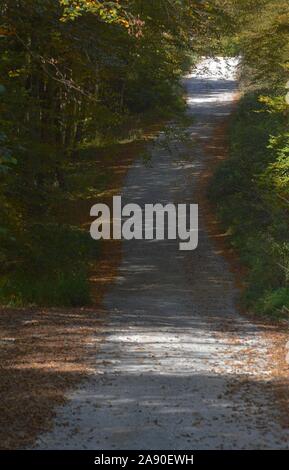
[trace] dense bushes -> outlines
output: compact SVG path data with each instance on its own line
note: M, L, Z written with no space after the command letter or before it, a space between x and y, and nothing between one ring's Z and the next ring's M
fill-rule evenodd
M10 247L5 246L7 250L10 248L10 258L13 262L8 266L1 278L0 289L0 298L10 304L18 306L28 303L36 303L42 305L63 305L74 306L87 304L91 300L87 281L89 264L97 258L98 245L93 242L88 233L70 226L51 224L35 224L16 239L10 241ZM14 244L21 242L21 246L17 250ZM15 253L18 253L19 259L15 261ZM16 262L17 270L12 264Z
M259 92L246 94L241 101L231 126L230 135L230 158L217 169L210 192L210 197L218 202L218 210L224 226L230 230L232 243L240 253L242 260L248 268L247 289L244 296L244 302L260 313L271 313L278 315L289 309L289 164L288 111L283 97L273 96L264 98Z

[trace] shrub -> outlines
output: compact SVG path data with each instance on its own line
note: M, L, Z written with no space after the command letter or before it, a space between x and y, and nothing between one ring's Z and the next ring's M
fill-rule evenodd
M98 244L90 238L89 234L75 227L52 224L43 225L36 224L23 234L21 240L22 244L18 254L19 262L9 273L3 274L0 284L0 302L15 305L35 304L37 305L76 306L88 304L90 300L88 277L89 263L96 259L98 252Z

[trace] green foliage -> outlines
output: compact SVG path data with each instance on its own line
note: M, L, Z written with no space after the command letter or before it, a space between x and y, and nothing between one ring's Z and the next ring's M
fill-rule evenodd
M280 288L275 290L267 292L259 301L256 306L256 310L260 313L270 314L274 313L274 316L281 317L285 315L283 314L288 315L289 311L289 288Z
M33 224L22 236L20 247L16 246L16 241L10 245L11 255L17 256L17 265L11 267L3 273L0 285L0 300L11 305L25 305L25 303L43 305L60 305L75 306L89 303L90 299L88 283L87 281L89 264L97 258L98 252L98 245L90 238L89 234L73 227L53 224Z
M6 145L7 137L5 134L0 132L0 174L5 174L10 170L11 170L13 166L17 163L17 160L13 157L12 152Z
M218 201L218 210L223 224L230 231L232 243L240 253L242 260L248 268L247 288L244 298L246 305L262 313L278 313L283 307L288 307L289 257L289 203L287 199L288 191L288 122L286 108L277 106L272 113L272 103L280 103L278 96L271 95L270 100L260 100L257 93L246 95L241 101L237 112L231 125L230 140L230 158L219 166L215 174L210 193L211 200Z
M267 88L271 87L275 90L284 86L288 79L289 63L289 42L288 38L289 30L289 4L287 0L227 0L221 3L224 10L231 19L231 23L235 23L233 29L235 36L234 40L238 45L239 50L242 56L242 77L247 87L252 86L255 88Z
M87 281L87 272L79 272L74 274L70 274L60 275L52 279L51 277L37 279L18 274L14 275L13 278L2 278L0 284L0 302L11 306L40 305L45 306L80 306L90 304L90 298L89 287Z

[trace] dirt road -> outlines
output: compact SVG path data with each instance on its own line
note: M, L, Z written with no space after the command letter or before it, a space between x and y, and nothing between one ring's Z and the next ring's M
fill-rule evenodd
M201 209L199 245L195 251L183 252L178 250L178 241L123 241L123 258L115 284L105 298L105 305L110 314L102 345L95 357L94 375L70 395L68 403L58 410L53 431L39 437L35 448L44 449L246 449L288 448L288 431L282 429L271 388L271 375L267 352L270 347L259 330L237 313L236 302L238 293L226 262L212 243L205 229ZM140 157L129 171L123 189L123 203L134 202L140 204L160 202L196 203L198 178L204 166L203 142L207 141L216 127L230 112L237 83L232 78L230 66L227 71L223 63L208 61L208 69L185 79L189 111L196 117L190 131L195 144L189 155L172 155L160 148L156 148L149 166Z

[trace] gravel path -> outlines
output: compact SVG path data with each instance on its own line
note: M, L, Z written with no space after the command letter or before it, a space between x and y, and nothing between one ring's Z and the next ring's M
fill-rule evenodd
M178 251L178 241L128 241L123 243L123 258L117 281L105 298L105 304L110 314L103 343L95 359L95 374L70 396L67 405L58 409L53 431L39 437L36 449L246 449L288 448L288 432L281 428L270 384L270 368L266 359L269 346L260 331L237 313L236 305L237 294L227 263L217 252L203 227L201 210L199 245L196 251L188 252ZM197 143L188 156L170 155L163 149L155 149L151 164L145 165L141 159L137 160L128 173L123 191L123 202L135 202L141 204L153 202L172 202L193 203L197 200L194 190L204 161L201 146ZM196 118L190 130L197 142L209 138L216 125L230 113L236 84L222 62L206 61L207 69L185 79L190 111Z

